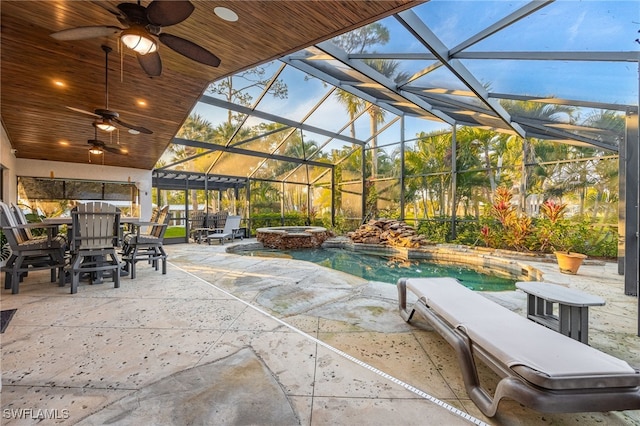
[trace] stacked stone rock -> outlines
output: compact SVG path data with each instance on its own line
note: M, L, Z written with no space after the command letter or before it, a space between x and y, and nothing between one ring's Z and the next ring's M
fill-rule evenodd
M277 227L275 228L261 228L257 230L257 241L262 243L264 247L284 250L320 247L325 240L331 237L331 232L321 227L302 227L298 228L294 227Z
M354 243L371 244L395 247L418 248L421 246L429 244L427 238L423 235L417 234L414 228L401 221L390 219L373 219L363 225L355 231L346 234Z

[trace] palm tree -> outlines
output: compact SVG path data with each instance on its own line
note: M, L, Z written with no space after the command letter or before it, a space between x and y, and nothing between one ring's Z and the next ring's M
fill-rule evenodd
M546 104L539 102L535 102L508 100L504 100L500 103L510 115L514 117L522 117L543 122L554 121L560 121L571 122L575 113L575 108L563 105L553 104ZM528 180L527 165L535 162L537 155L535 147L531 140L523 140L523 162L521 180L520 208L524 212L526 205L526 197L530 190L532 182ZM547 161L544 157L541 161Z
M461 201L465 201L466 206L465 211L468 210L469 203L473 202L475 193L477 188L486 188L489 181L488 174L476 171L482 168L482 157L486 141L478 138L491 138L493 135L483 130L469 127L461 127L456 133L457 146L456 159L456 169L457 171L455 192L452 196L452 213L457 211L458 206Z
M431 206L432 215L444 215L445 197L445 193L450 181L450 173L442 173L450 162L447 164L447 156L450 152L451 142L451 133L431 134L421 133L414 147L405 149L405 173L406 195L407 199L415 199L419 197L422 204L423 217L427 218L429 214L429 206Z
M356 139L356 132L355 125L354 121L357 114L361 112L364 107L364 101L360 98L348 92L341 89L339 89L334 93L339 103L343 105L349 115L350 123L350 134L351 138Z
M178 132L176 137L189 140L200 141L208 141L214 138L214 130L211 123L198 114L191 114L187 119ZM190 147L183 145L170 144L169 149L172 154L171 162L175 162L193 157L203 152L203 149ZM191 190L191 202L193 211L197 211L199 202L198 197L198 192L195 190ZM177 166L179 168L184 168L184 163Z
M364 102L370 117L371 150L372 156L371 176L375 179L378 175L378 162L377 141L378 125L385 122L386 111L379 106ZM398 83L406 81L409 77L407 73L397 71L401 63L397 61L381 59L364 60L367 65L386 77L391 79Z
M603 160L595 163L593 173L597 176L594 180L594 187L595 193L592 198L593 202L592 211L592 218L595 220L598 214L600 202L609 200L609 205L613 204L614 208L605 208L603 212L603 220L606 224L608 217L617 214L615 207L619 190L618 185L618 178L619 168L616 160ZM614 135L614 143L619 146L620 142L623 138L626 129L624 116L615 111L601 110L590 115L583 121L583 125L608 130Z

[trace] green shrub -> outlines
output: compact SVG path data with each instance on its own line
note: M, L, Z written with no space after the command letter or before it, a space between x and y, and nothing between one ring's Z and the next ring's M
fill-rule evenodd
M440 217L428 220L421 220L416 227L417 234L425 235L430 242L437 243L443 243L447 242L451 234L451 221L446 217Z

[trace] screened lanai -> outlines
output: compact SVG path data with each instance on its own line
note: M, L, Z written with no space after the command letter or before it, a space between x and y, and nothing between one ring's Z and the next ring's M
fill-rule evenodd
M449 238L464 231L464 223L490 204L492 192L499 186L509 187L520 210L535 215L543 199L557 196L570 205L570 211L618 226L620 273L625 273L625 293L638 294L638 78L640 16L637 2L629 1L442 1L432 0L360 28L210 83L153 173L158 182L169 175L186 188L204 191L205 205L225 199L248 221L268 211L285 225L289 213L301 214L307 223L319 222L347 231L372 216L391 216L415 223L432 220L449 222ZM228 180L238 179L230 190Z

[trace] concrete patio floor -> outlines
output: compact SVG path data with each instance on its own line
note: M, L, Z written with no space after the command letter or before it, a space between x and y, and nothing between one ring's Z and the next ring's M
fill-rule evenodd
M453 350L437 333L405 324L397 313L396 286L372 282L305 262L244 256L225 253L226 246L187 244L167 246L170 258L167 276L139 262L135 281L123 276L119 290L109 281L99 285L81 284L76 296L50 282L48 272L31 273L15 296L5 289L0 298L1 308L18 310L1 338L2 356L1 425L39 424L122 425L435 425L478 424L504 425L571 424L640 425L640 411L567 414L541 414L511 401L502 402L497 417L486 419L467 397ZM637 335L637 298L623 295L623 280L614 264L583 264L577 277L560 274L553 263L534 263L548 282L568 285L605 298L606 306L590 308L590 345L627 361L636 368L640 367L640 339ZM490 298L519 313L525 312L525 294L516 291L485 294ZM481 371L482 380L493 381L492 372Z

